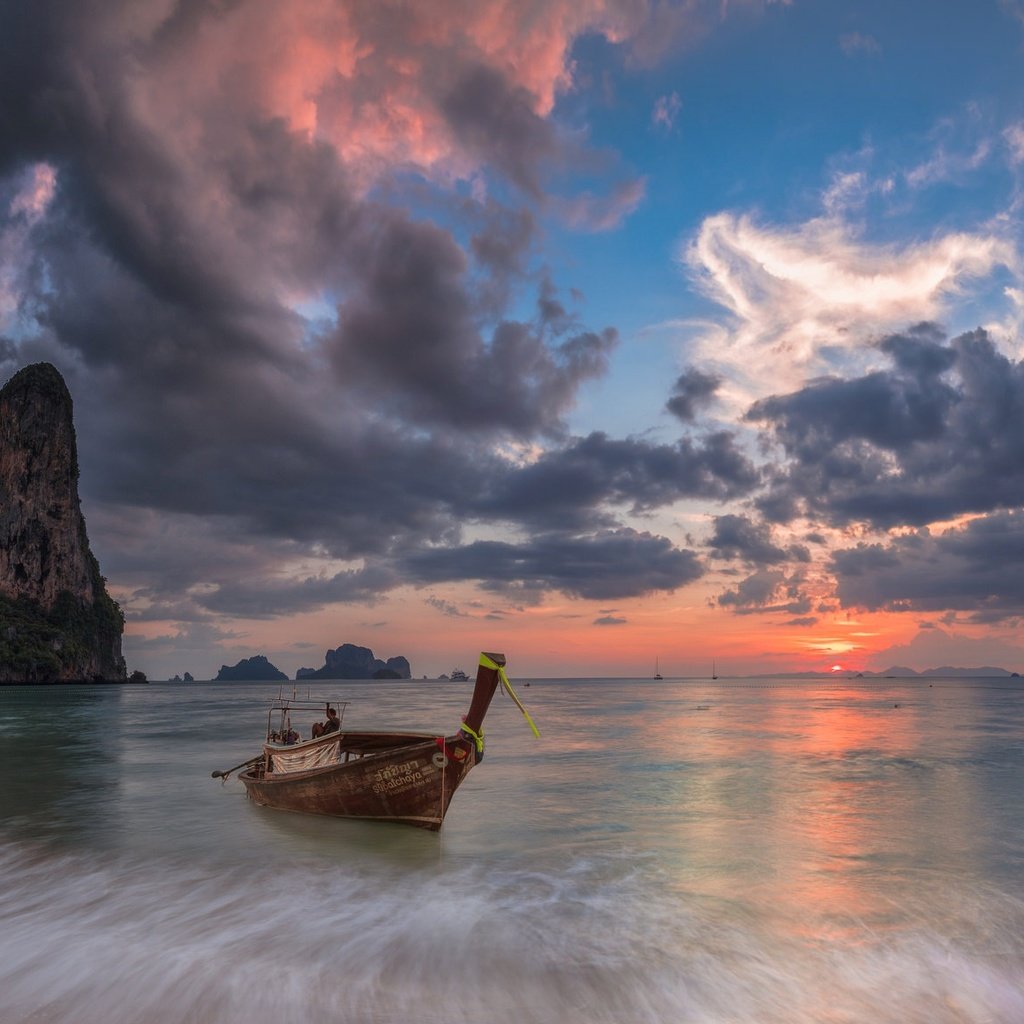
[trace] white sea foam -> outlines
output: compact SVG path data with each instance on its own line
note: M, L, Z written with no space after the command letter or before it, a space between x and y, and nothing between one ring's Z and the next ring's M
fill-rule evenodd
M316 862L241 870L172 860L141 862L121 857L102 865L13 842L0 845L0 1020L105 1024L111 1021L169 1024L189 1022L374 1022L470 1020L538 1024L668 1024L679 1021L749 1024L1017 1024L1024 1019L1024 908L982 892L958 895L957 935L938 935L912 908L889 935L847 934L841 942L803 934L766 907L725 903L673 889L652 865L632 866L621 858L576 859L559 872L468 866L404 875L389 868L352 870Z

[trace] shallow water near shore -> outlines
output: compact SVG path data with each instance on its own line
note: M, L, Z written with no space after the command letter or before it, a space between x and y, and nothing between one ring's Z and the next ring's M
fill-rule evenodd
M224 784L209 776L255 754L277 684L155 684L137 687L6 688L0 691L0 736L11 764L0 798L0 1023L196 1022L397 1024L404 1021L564 1024L909 1024L1018 1024L1024 1017L1024 689L1018 680L798 680L690 681L539 680L518 689L543 733L536 741L513 705L499 694L487 719L487 754L456 795L442 832L317 818L256 808L234 776ZM417 681L321 684L318 693L351 701L345 725L452 732L467 705L472 683Z

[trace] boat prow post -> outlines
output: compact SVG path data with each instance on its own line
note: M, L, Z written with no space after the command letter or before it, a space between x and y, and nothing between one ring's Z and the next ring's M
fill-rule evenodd
M463 720L463 731L476 741L478 755L481 751L483 722L501 678L501 672L507 662L503 653L481 652L473 693L469 709Z
M461 732L474 741L476 749L476 761L481 760L483 755L483 720L489 707L495 691L500 685L520 710L534 735L539 737L540 733L525 707L513 690L505 670L505 656L499 653L481 652L474 691L469 710L463 720Z

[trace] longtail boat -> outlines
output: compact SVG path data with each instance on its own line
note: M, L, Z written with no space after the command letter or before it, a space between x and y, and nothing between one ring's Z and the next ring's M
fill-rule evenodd
M272 704L263 751L243 764L212 776L225 778L237 769L250 799L262 806L329 816L406 824L434 831L440 830L455 790L484 755L483 721L497 687L501 686L521 710L535 735L540 733L509 683L503 654L483 652L480 658L471 704L457 732L446 737L427 733L350 731L344 727L344 703L339 726L328 732L297 743L291 722L292 712L311 707L313 702L281 697ZM274 712L280 715L280 729L272 729Z

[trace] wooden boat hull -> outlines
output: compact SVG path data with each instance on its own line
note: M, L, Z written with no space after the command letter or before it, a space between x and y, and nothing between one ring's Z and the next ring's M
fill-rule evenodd
M323 735L319 722L310 730L318 735L298 743L299 732L292 727L291 713L319 708L320 701L279 697L271 704L263 752L227 771L212 771L212 777L224 779L237 770L250 799L262 806L291 811L373 821L395 822L435 831L440 830L453 795L474 765L484 757L483 721L499 682L524 715L536 736L540 734L506 678L504 654L481 652L470 706L456 734L448 737L425 733L344 731L342 720L328 704L324 709L335 731ZM280 728L272 728L272 716L280 712Z
M452 797L477 760L474 744L462 736L442 738L419 734L387 733L339 733L292 747L266 745L263 760L239 775L251 800L260 805L278 809L356 819L401 823L435 831L440 829ZM303 770L276 770L305 755L309 760L337 758L335 762Z

